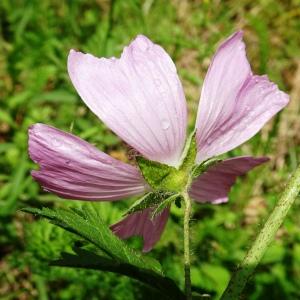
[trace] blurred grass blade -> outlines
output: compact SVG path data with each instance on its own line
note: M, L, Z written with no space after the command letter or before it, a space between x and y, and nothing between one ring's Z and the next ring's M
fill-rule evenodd
M0 203L0 216L3 216L8 215L15 211L17 202L19 196L22 192L23 191L25 175L26 175L28 162L27 161L27 154L23 153L20 159L20 162L16 167L12 180L8 198L3 200L4 201Z

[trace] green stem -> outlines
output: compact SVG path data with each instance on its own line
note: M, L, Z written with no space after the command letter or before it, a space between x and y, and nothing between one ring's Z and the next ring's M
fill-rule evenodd
M187 300L191 300L192 298L191 284L190 267L190 229L189 225L191 213L191 201L189 197L187 192L186 191L183 195L185 203L184 220L184 260L185 280L185 290L186 298Z
M277 231L282 224L290 208L300 191L300 165L289 181L281 197L265 224L259 233L255 241L237 270L233 275L226 289L221 298L221 300L235 300L239 298L248 280L263 256L267 248L274 238Z

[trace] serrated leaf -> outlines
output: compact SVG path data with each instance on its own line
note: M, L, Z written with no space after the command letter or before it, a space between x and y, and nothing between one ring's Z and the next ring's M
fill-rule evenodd
M63 228L68 231L73 233L79 236L85 240L93 244L117 262L129 264L139 268L145 269L162 275L163 273L160 263L156 260L148 256L143 255L130 247L121 240L115 236L103 221L99 214L96 210L89 207L86 207L80 210L75 210L59 208L52 209L46 208L41 209L33 208L24 208L23 211L49 219L54 224Z
M168 207L179 198L182 196L179 194L174 194L165 199L157 205L157 206L154 210L151 215L151 218L152 220L160 214L164 209Z
M83 268L112 272L127 276L133 278L142 282L150 286L160 292L164 297L163 299L180 299L178 300L185 299L184 295L174 282L169 278L148 270L142 269L132 265L124 263L119 263L112 259L98 255L85 249L79 248L77 247L73 249L76 254L64 253L61 254L61 259L51 262L51 265L56 266Z
M165 200L166 199L173 195L173 193L169 192L157 191L155 192L150 192L140 199L139 199L128 209L124 215L132 214L132 213L143 210L150 207L153 207L159 204Z
M200 164L195 166L192 171L192 176L193 178L197 178L199 176L203 173L207 171L208 169L209 168L222 161L221 159L215 158L211 158L207 160Z

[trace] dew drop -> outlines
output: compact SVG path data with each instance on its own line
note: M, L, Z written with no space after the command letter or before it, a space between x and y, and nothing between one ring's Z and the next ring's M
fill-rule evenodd
M282 96L283 93L281 91L277 91L276 94L277 99L278 98Z
M149 60L148 63L149 67L153 69L155 68L155 63L153 61Z
M238 50L244 50L245 48L244 44L242 43L241 43L238 48L240 49Z
M242 132L247 128L248 124L248 119L247 119L243 121L240 125L238 129L238 131Z
M137 45L141 51L146 51L149 47L148 42L144 39L146 38L140 37L138 37L136 41L137 41Z
M167 99L167 92L165 91L160 91L162 99L165 100Z
M171 72L177 74L177 70L175 65L172 60L169 56L166 56L165 58L166 66Z
M55 137L52 141L52 145L55 147L59 147L62 146L62 141L56 138Z
M207 144L210 145L212 145L210 144L214 141L213 140L212 138L208 138L207 140Z
M170 122L167 120L162 120L162 128L165 130L169 129L170 125Z
M117 166L116 162L114 160L109 160L111 161L107 161L109 162L107 163L113 167Z
M271 112L270 111L266 111L266 113L265 113L267 118L271 118L273 116Z
M157 87L160 86L161 86L161 80L157 78L155 80L154 78L154 83Z

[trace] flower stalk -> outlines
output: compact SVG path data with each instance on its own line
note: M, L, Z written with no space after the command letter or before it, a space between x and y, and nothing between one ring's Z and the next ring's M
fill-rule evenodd
M191 212L191 201L189 197L187 192L183 192L183 196L185 204L184 217L184 260L185 280L185 290L186 298L187 300L191 300L192 298L191 284L190 265L191 265L190 260L190 225L189 227Z
M290 208L291 207L300 191L300 166L299 166L289 181L282 195L265 224L259 233L251 248L247 253L244 259L233 275L228 285L221 298L221 300L235 300L239 298L249 278L259 263L268 247L274 238L277 231L282 224Z

